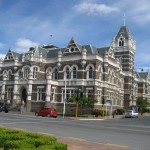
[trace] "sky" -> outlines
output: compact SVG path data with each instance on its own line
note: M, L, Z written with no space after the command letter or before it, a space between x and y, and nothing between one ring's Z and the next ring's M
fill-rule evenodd
M82 45L86 44L90 44L96 47L103 47L111 45L112 38L116 36L121 26L124 25L124 13L125 15L125 24L128 28L132 36L136 42L135 67L138 68L150 68L150 52L149 48L150 44L150 0L83 0L0 0L0 57L4 58L9 49L21 53L26 52L29 48L33 46L53 43L55 45L59 47L66 47L70 41L73 36L76 42Z

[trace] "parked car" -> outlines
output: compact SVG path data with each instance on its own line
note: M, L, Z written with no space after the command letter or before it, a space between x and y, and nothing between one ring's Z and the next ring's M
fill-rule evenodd
M44 109L37 110L35 113L36 116L43 116L44 118L44 116L57 118L57 113L56 109L52 108L42 108Z
M0 102L0 112L3 111L5 111L5 113L8 113L9 109L9 105L5 102Z
M128 110L126 111L125 112L125 118L134 118L134 117L138 118L138 112L137 112L134 110Z

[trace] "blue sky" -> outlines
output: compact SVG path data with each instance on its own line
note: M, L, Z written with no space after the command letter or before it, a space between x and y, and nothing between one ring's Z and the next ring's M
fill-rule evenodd
M13 51L21 52L25 52L29 47L41 44L47 44L52 43L60 47L66 47L72 37L81 45L86 44L90 44L94 46L99 47L110 46L112 39L117 33L124 22L124 12L126 17L125 21L128 28L131 34L136 41L136 47L135 66L138 67L145 67L145 68L150 66L150 54L149 50L150 42L150 26L149 28L150 20L150 1L148 0L91 0L0 0L0 56L4 57L10 47Z

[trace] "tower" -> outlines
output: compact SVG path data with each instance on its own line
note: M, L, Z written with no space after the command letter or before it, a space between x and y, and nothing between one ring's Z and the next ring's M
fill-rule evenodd
M124 79L124 106L127 107L131 105L135 105L135 98L133 94L134 75L134 58L136 50L135 40L132 37L127 27L124 23L124 26L121 26L120 30L119 31L116 36L116 37L113 38L111 46L113 47L115 55L116 58L119 59L122 67L122 70L125 76Z

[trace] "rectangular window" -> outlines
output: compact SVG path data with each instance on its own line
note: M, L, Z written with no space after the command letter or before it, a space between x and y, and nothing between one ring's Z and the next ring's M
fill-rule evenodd
M44 99L44 89L42 88L38 88L37 91L37 101L43 101Z
M7 98L8 100L12 100L13 98L13 88L7 88Z

